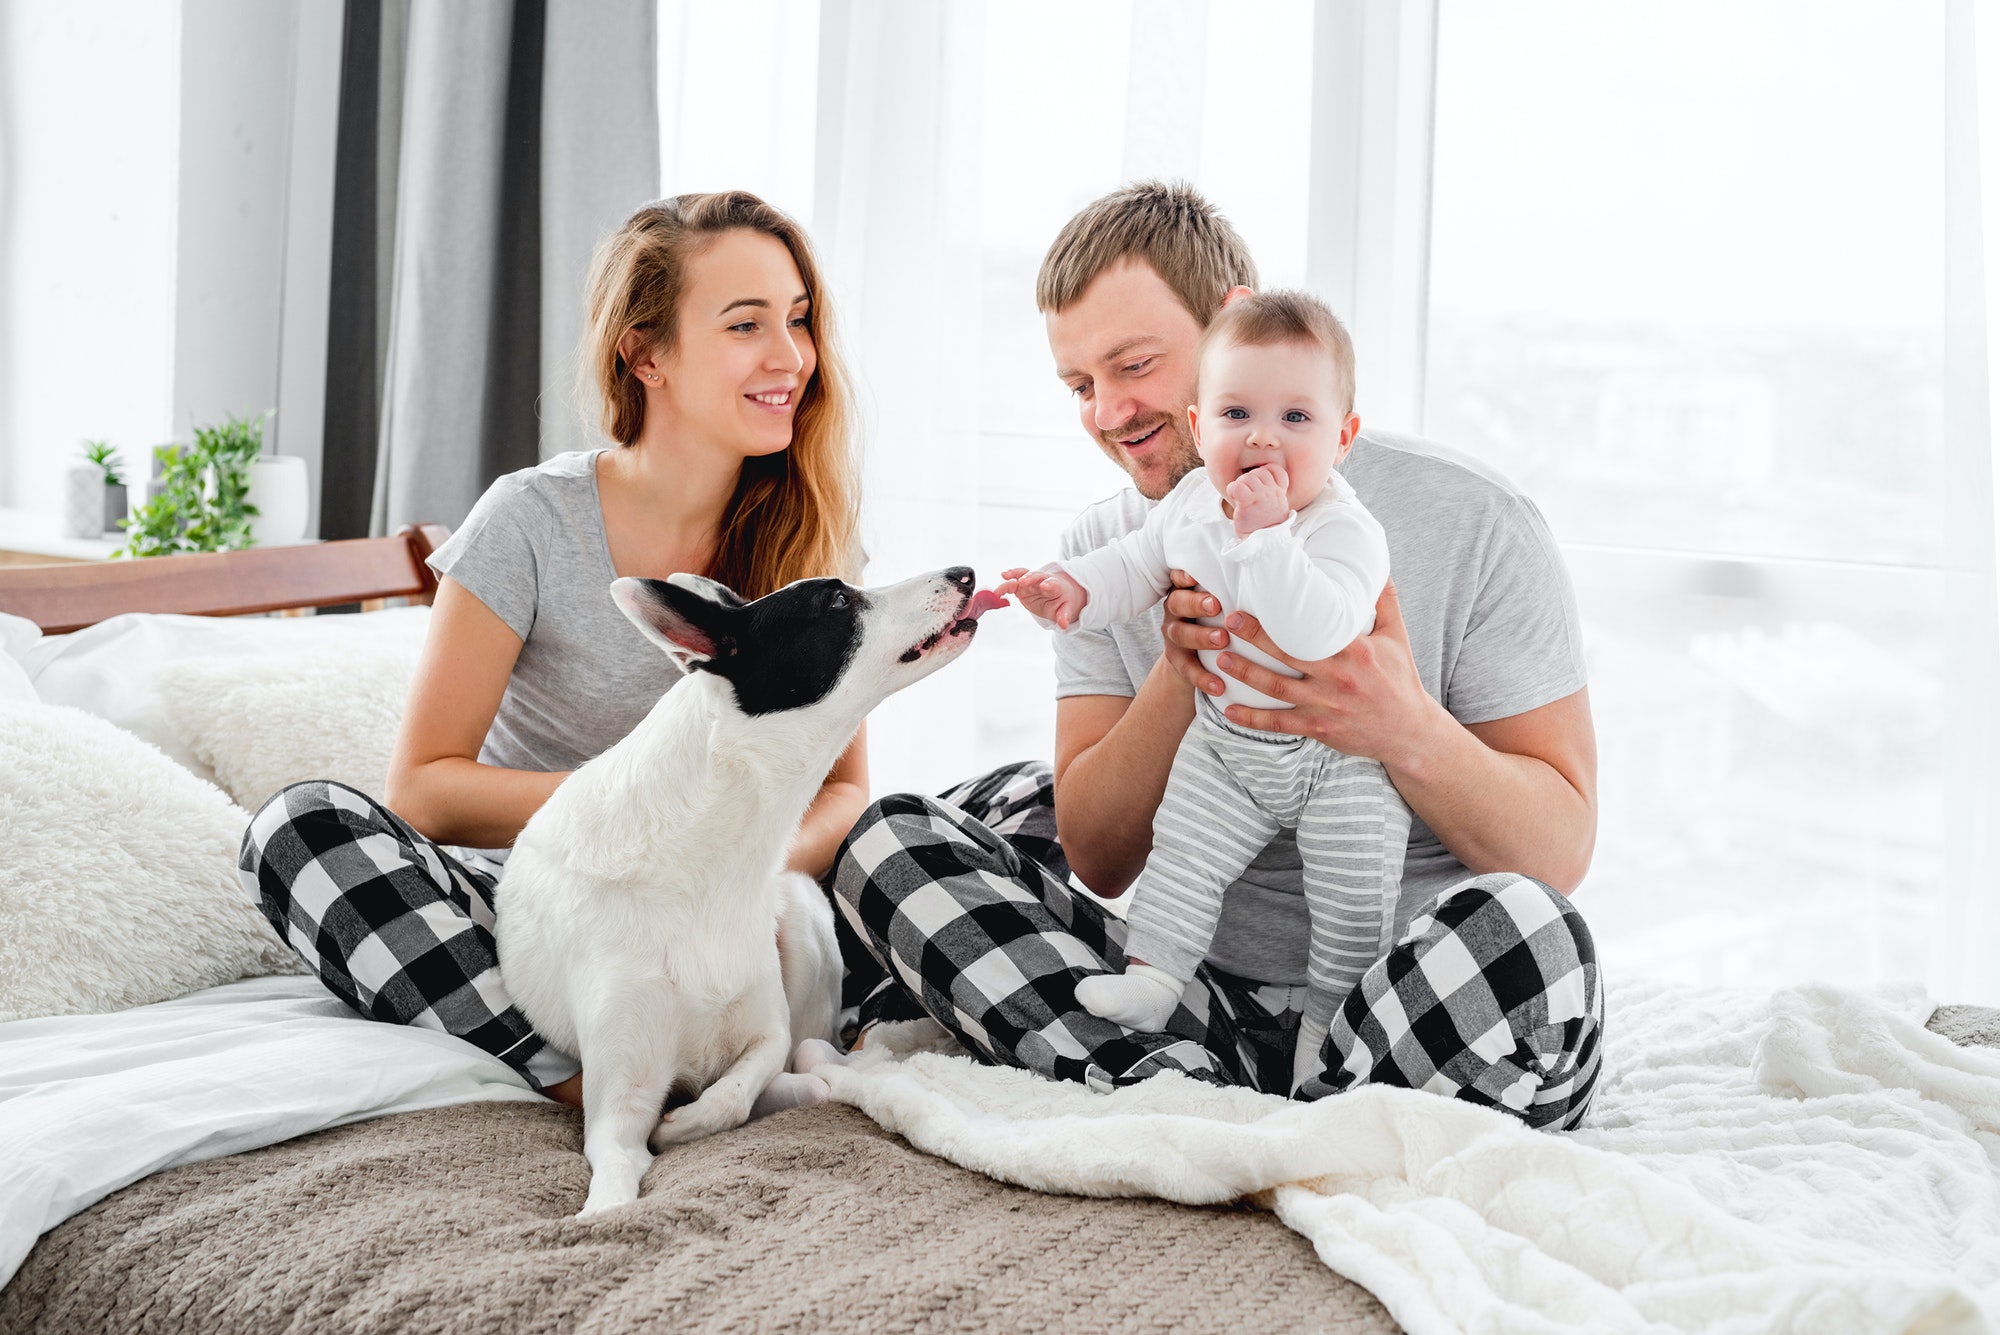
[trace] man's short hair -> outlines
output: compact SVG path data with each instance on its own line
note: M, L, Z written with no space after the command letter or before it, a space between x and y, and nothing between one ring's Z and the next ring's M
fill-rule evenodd
M1246 244L1226 219L1187 182L1149 180L1130 184L1089 204L1065 225L1046 254L1037 279L1036 300L1042 313L1059 313L1075 303L1098 276L1127 258L1148 262L1200 325L1206 327L1233 286L1257 286L1258 274Z
M1321 300L1304 291L1281 289L1243 296L1225 306L1209 324L1197 348L1197 369L1210 348L1223 344L1258 347L1281 345L1315 345L1327 354L1334 367L1337 399L1342 402L1344 412L1352 412L1355 383L1355 357L1351 338L1343 323Z

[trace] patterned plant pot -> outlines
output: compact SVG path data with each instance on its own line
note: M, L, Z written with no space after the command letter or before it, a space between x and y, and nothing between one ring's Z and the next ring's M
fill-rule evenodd
M102 536L105 505L103 477L101 470L95 464L81 463L69 467L65 475L64 537L74 539L96 539Z

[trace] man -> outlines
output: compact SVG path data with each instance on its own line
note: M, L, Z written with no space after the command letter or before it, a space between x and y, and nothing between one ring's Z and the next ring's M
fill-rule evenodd
M1192 651L1241 637L1304 673L1294 681L1225 652L1217 666L1294 708L1227 711L1240 725L1310 736L1337 750L1380 760L1414 814L1395 944L1347 999L1322 1048L1322 1074L1299 1091L1310 1099L1373 1080L1422 1088L1511 1111L1535 1127L1574 1126L1595 1087L1602 1002L1591 936L1566 896L1587 871L1595 833L1595 752L1574 603L1553 541L1527 498L1472 462L1423 442L1363 431L1341 471L1389 534L1392 576L1371 633L1322 663L1287 660L1247 615L1222 631L1191 620L1220 610L1199 588L1177 591L1161 611L1106 631L1059 635L1056 764L1010 766L933 799L897 794L872 805L844 845L831 877L843 919L887 973L862 1004L862 1021L930 1015L986 1058L1108 1088L1168 1069L1279 1092L1289 1088L1310 936L1296 843L1281 835L1228 891L1210 954L1163 1033L1135 1033L1089 1014L1073 996L1078 979L1124 968L1124 924L1066 884L1070 871L1101 896L1120 895L1144 865L1175 751L1194 714L1194 690L1221 692ZM1048 251L1036 288L1058 374L1076 395L1083 427L1135 486L1086 510L1064 539L1064 556L1093 549L1140 526L1149 506L1199 463L1186 421L1200 331L1225 302L1256 286L1256 268L1232 227L1189 187L1147 181L1110 194L1074 217Z

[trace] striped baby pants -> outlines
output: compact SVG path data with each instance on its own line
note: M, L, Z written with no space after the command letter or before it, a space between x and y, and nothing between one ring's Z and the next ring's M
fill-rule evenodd
M1202 695L1195 719L1182 739L1155 822L1153 850L1133 889L1126 953L1187 982L1209 953L1226 890L1282 829L1295 829L1312 929L1303 1033L1323 1037L1342 1000L1392 943L1411 814L1378 761L1347 755L1310 739L1245 729L1229 722L1210 698Z

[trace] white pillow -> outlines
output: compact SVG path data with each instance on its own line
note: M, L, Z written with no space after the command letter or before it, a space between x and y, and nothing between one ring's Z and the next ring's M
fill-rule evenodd
M25 671L13 658L0 653L0 703L31 703L39 700L32 682Z
M41 638L40 629L33 621L0 612L0 703L33 702L39 698L30 678L18 659Z
M347 652L230 659L192 659L169 665L157 677L163 711L181 744L243 808L254 811L287 784L308 779L336 779L379 799L384 793L390 756L415 660L415 652L362 649Z
M40 704L0 704L0 1021L49 1015L105 1012L165 1000L250 975L303 970L240 887L235 862L248 815L145 743L81 711Z
M22 658L40 698L47 703L73 706L112 722L156 746L200 778L215 778L208 766L196 758L166 716L159 690L159 674L173 664L195 658L235 658L351 651L357 647L414 652L421 643L430 608L416 607L340 616L218 618L162 614L125 614L62 637L50 637L29 648Z
M0 613L0 655L19 659L43 637L39 625L29 619L10 614Z

